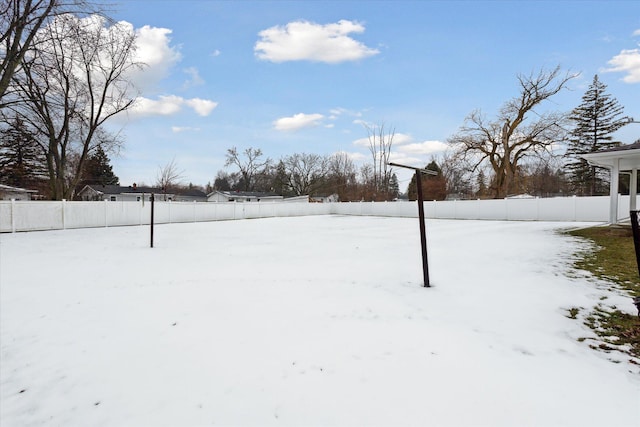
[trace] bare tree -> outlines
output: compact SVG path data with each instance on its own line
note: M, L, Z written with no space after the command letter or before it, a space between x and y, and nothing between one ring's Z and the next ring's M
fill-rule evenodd
M283 161L285 168L285 172L288 179L288 185L295 195L309 195L319 190L326 182L326 178L328 174L328 161L327 157L315 154L295 154L285 157Z
M177 164L174 157L170 162L163 166L159 167L155 185L162 189L163 198L166 202L167 199L167 192L174 190L178 187L183 176L184 171L178 169Z
M364 126L367 132L369 147L372 157L372 168L370 177L372 180L371 184L373 188L373 199L387 200L390 195L390 182L392 174L392 168L388 165L395 134L395 128L386 129L384 122L380 124L365 124Z
M135 98L132 85L127 78L128 71L141 65L132 60L135 47L135 35L125 25L117 23L105 28L105 18L94 16L82 19L68 14L58 16L38 33L39 42L34 42L35 49L23 59L23 72L13 78L21 101L10 105L9 109L28 124L39 137L39 144L47 160L51 196L55 199L72 199L77 184L81 177L85 162L91 150L100 143L107 152L116 138L105 138L101 128L108 119L132 106Z
M235 165L242 176L242 187L244 191L254 191L256 176L263 171L270 165L271 161L269 158L263 160L262 158L263 154L261 149L248 148L241 154L239 154L237 149L234 147L227 150L225 165L225 167Z
M98 7L84 0L0 0L0 50L5 54L0 63L0 108L4 103L4 96L9 88L11 79L23 60L26 54L38 40L36 36L40 30L53 17L62 13L98 13Z
M548 150L552 145L565 139L566 114L555 112L536 112L535 108L563 89L570 80L578 75L565 74L561 76L559 66L551 71L540 70L538 74L526 76L519 75L520 95L507 102L500 111L496 120L488 122L479 110L472 112L467 118L464 126L453 136L449 139L449 143L457 147L459 154L473 163L474 170L485 161L489 162L495 174L493 190L496 198L506 197L511 189L520 162L528 156L539 154Z
M340 201L347 201L358 200L357 189L358 191L357 171L353 162L347 153L343 152L338 152L329 157L328 164L329 173L328 182L328 189L334 193L338 194Z
M467 198L473 195L472 183L473 179L472 175L475 170L480 176L484 175L484 168L474 168L463 156L447 152L442 156L440 166L442 174L445 178L447 195L456 198Z
M58 2L57 0L0 0L0 39L4 56L0 64L0 106L2 106L2 99L8 88L12 77L31 45L36 34L46 20L50 16Z

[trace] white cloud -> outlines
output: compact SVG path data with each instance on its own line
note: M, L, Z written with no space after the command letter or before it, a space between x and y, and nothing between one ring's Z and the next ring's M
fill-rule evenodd
M413 141L413 139L410 135L401 133L395 133L393 139L393 147L395 147L402 144L406 144L412 141Z
M330 115L331 113L332 117L337 117L342 115L346 115L356 117L362 117L362 113L361 112L349 110L341 107L339 107L330 110Z
M634 36L640 36L640 29L636 30L631 34Z
M204 84L204 81L200 75L198 70L194 67L190 67L183 70L183 72L189 75L189 79L183 84L183 88L186 89Z
M392 152L390 156L390 161L396 163L409 166L420 167L425 167L425 161L423 158L410 156L404 153ZM394 168L394 171L407 171L407 169L398 168ZM413 172L410 173L413 174Z
M181 54L177 48L170 46L170 35L172 30L164 28L151 27L147 25L135 30L136 36L136 45L135 60L144 64L143 68L132 74L131 79L136 86L143 91L150 89L154 89L157 84L168 75L171 68L181 60Z
M175 114L179 112L184 99L173 95L168 96L161 96L156 101L148 98L142 97L137 98L130 112L134 115L143 116L152 116L157 115L166 116Z
M341 151L343 150L333 153L336 154L343 154L347 156L351 160L356 163L358 163L366 160L370 157L360 152L351 152Z
M411 143L403 145L397 147L397 151L406 154L411 154L426 155L438 153L446 151L449 147L446 143L439 141L435 140L433 141L426 141L418 143Z
M366 138L360 138L354 141L353 140L353 145L365 147L369 147L370 141L369 143L369 139L365 137Z
M217 107L218 103L208 100L197 98L192 98L184 101L186 105L190 107L199 115L204 117L209 115L213 109Z
M172 126L171 129L173 133L178 133L192 131L199 131L200 129L201 128L193 127L186 127Z
M199 116L208 116L213 109L218 105L214 102L197 98L187 99L174 95L161 96L156 100L143 97L137 98L129 113L134 116L167 116L179 113L184 105L191 107Z
M611 67L603 70L605 72L624 72L628 74L622 78L625 83L640 83L640 49L633 49L631 50L622 50L621 53L613 57L608 63Z
M273 122L275 129L281 131L296 131L303 128L310 127L314 127L320 125L321 120L325 117L321 114L310 114L298 113L291 117L285 117L278 119Z
M406 134L400 133L396 133L393 135L392 152L398 146L403 144L407 144L413 140L411 136ZM357 146L368 147L370 146L370 141L368 137L364 137L353 141L353 144ZM365 123L360 121L354 121L354 123L358 122Z
M359 60L379 53L380 51L370 48L348 36L352 33L361 33L365 30L364 26L357 22L346 20L341 20L337 23L322 25L306 21L297 21L289 23L285 26L275 26L259 32L260 40L255 44L254 51L259 59L274 62L298 61L303 60L330 63L336 63Z
M212 57L216 57L221 55L221 51L217 49L215 50L210 54Z

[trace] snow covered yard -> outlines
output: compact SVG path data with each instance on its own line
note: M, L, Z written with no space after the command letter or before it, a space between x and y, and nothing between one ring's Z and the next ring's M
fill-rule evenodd
M430 270L433 288L423 288L417 219L397 218L319 216L156 226L155 248L149 249L149 227L130 227L7 234L0 235L0 423L1 427L43 425L74 426L318 425L549 426L637 426L640 419L640 377L637 364L607 360L613 356L592 350L577 338L594 336L580 321L567 318L569 307L592 307L602 298L633 314L632 301L569 271L572 255L583 243L555 231L581 224L434 220L427 222Z

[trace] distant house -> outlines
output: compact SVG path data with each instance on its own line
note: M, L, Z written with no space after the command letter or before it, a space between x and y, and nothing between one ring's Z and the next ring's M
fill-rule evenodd
M0 200L31 200L37 192L36 190L31 190L15 187L0 184Z
M283 199L283 202L287 203L294 202L306 202L306 203L310 202L310 197L307 195L303 195L299 196L295 196L289 197Z
M185 202L208 202L207 194L200 190L196 189L187 189L185 190L177 190L174 196L174 201Z
M309 198L309 202L316 203L332 203L339 202L339 195L335 193L334 194L328 195L320 195L312 196Z
M281 202L285 199L282 195L278 195L273 193L259 192L224 191L215 191L208 194L206 199L210 202Z
M196 201L204 202L208 200L205 193L199 190L193 189L188 190L164 193L161 188L154 187L138 186L134 183L133 185L128 187L115 185L87 185L78 193L78 197L82 200L87 201L140 201L142 200L149 201L152 193L155 193L155 201L187 201L191 202Z

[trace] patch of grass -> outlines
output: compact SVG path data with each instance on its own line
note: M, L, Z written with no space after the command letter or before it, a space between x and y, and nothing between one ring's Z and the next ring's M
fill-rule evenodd
M637 316L622 312L619 310L607 311L598 306L591 315L586 318L585 323L595 331L602 341L598 346L599 349L606 351L616 350L626 352L636 357L640 357L640 322Z
M568 309L569 314L570 315L566 316L572 319L576 319L580 309L576 307L575 307Z
M594 227L570 231L569 234L591 240L596 246L596 250L581 254L581 258L574 264L577 268L589 271L599 278L613 282L623 289L627 290L634 296L640 296L640 278L635 253L632 231L630 226L607 226L603 227Z
M605 226L569 231L571 235L587 239L593 242L593 250L587 251L577 254L578 258L574 264L576 268L591 272L596 277L611 283L613 287L627 292L631 297L640 296L640 281L631 226ZM636 357L640 357L640 318L634 314L625 313L613 307L608 310L599 305L585 319L585 324L592 328L602 341L598 346L591 347L608 352L614 350L622 351ZM570 318L576 318L578 314L577 309L569 309Z

